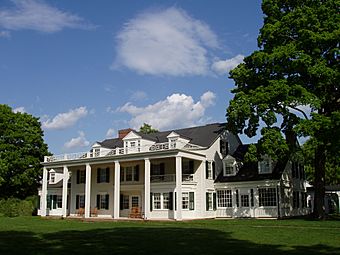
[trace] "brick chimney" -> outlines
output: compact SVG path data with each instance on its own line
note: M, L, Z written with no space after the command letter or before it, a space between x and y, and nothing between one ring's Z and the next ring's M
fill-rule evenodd
M123 129L118 131L118 138L122 139L123 138L130 132L134 130L130 128L126 129Z

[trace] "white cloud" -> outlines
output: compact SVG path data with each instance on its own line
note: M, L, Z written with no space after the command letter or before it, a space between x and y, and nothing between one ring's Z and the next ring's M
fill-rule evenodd
M109 128L106 134L106 137L109 138L110 138L116 135L116 130L112 128Z
M87 107L80 107L78 108L69 110L69 111L65 113L61 113L55 116L52 120L50 119L43 121L42 126L45 129L64 129L73 126L80 119L86 116L87 116L88 112L86 108Z
M22 113L26 113L26 109L23 107L18 107L12 110L14 113L18 113L18 112Z
M1 37L4 38L10 38L11 36L10 32L8 31L0 31L0 39Z
M69 141L64 144L64 147L67 149L72 149L82 147L86 147L90 144L85 137L85 133L83 131L79 131L79 136L75 138L73 138Z
M205 75L209 73L210 67L208 52L209 49L216 49L219 47L217 37L207 24L191 17L184 11L180 9L173 7L158 12L154 11L141 14L127 22L120 33L117 36L117 57L112 67L114 69L123 66L133 70L141 74L180 76L191 75Z
M142 91L137 91L133 92L130 98L132 99L130 100L143 100L147 98L147 96L146 92Z
M202 123L206 121L205 110L210 106L214 104L215 94L209 91L201 96L199 101L195 102L193 98L184 94L173 94L169 96L164 100L145 107L138 107L128 103L123 106L118 108L117 111L129 113L133 118L128 122L132 128L138 129L143 123L147 123L151 125L155 128L161 130L175 128L194 126Z
M230 69L231 70L241 63L242 63L245 56L240 54L230 59L223 60L219 60L213 63L211 68L212 68L213 71L220 75L224 75L229 73Z
M24 29L35 30L37 31L51 33L60 31L65 28L71 28L90 29L95 26L88 24L80 17L74 14L69 13L58 9L43 2L39 0L12 0L14 6L11 8L4 8L0 9L0 26L8 30L20 30Z

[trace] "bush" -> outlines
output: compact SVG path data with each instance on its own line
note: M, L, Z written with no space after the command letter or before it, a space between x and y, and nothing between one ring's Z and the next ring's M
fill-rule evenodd
M32 200L22 200L15 198L10 198L6 200L0 200L0 214L7 217L27 216L31 216L34 210L34 206L33 205Z

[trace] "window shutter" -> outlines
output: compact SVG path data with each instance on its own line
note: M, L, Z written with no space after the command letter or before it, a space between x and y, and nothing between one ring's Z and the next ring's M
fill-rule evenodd
M221 138L220 141L220 153L223 155L225 155L224 148L224 142Z
M53 195L53 209L56 209L57 207L57 195Z
M177 195L175 191L174 195L175 205L175 210L177 210Z
M135 174L134 179L135 181L139 181L139 165L136 165L135 168Z
M216 194L214 191L213 196L213 209L215 212L217 208L217 204L216 206L217 202L216 204L217 200Z
M100 196L101 195L97 194L97 198L96 205L98 209L102 209L100 207Z
M108 166L106 169L106 182L109 183L110 181L110 169Z
M216 171L215 163L213 160L212 165L212 175L213 179L215 179Z
M80 170L77 170L77 177L76 175L77 180L77 184L81 183L80 182Z
M100 173L101 169L99 168L97 168L97 183L100 183Z
M106 208L104 209L108 210L109 208L109 194L106 194L105 196L106 204Z
M173 192L169 192L169 210L173 210Z
M210 193L206 192L206 211L209 211L209 194Z
M191 160L189 162L189 173L192 174L194 173L194 162L195 161Z
M235 193L236 197L236 206L239 207L239 193L237 189L236 191L236 195Z
M41 208L41 196L36 197L38 198L37 205L37 209L40 210Z
M51 205L52 195L47 195L47 208L50 209L51 209Z
M195 204L194 197L194 192L189 192L189 210L194 210L194 205Z
M210 162L206 161L206 179L208 179L208 174L209 176L208 169L208 165L209 163Z
M153 193L150 193L150 211L152 211L153 207Z
M160 166L160 175L164 175L165 171L165 163L161 163Z
M123 207L123 194L120 194L120 210L121 210L125 209Z
M251 199L250 197L251 207L254 207L254 190L252 189L250 189L250 190Z

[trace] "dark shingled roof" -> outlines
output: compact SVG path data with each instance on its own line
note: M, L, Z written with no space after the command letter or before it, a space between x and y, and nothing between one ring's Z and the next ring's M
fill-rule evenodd
M150 140L159 143L167 142L168 140L167 136L172 132L174 132L180 135L180 137L190 140L190 143L204 147L210 147L213 143L225 128L225 123L213 123L215 124L210 124L202 126L181 129L166 131L159 132L148 134L144 134L140 132L134 131L144 139ZM107 139L101 142L97 142L102 146L108 148L112 148L123 147L123 143L122 139L117 138L113 139Z
M244 162L243 161L245 154L250 145L239 145L236 151L232 155L237 161L241 161L243 164L235 176L224 176L223 171L220 173L215 181L216 183L235 182L251 181L266 180L279 180L281 177L286 165L289 160L284 160L277 162L274 168L272 173L268 174L258 174L258 162Z

